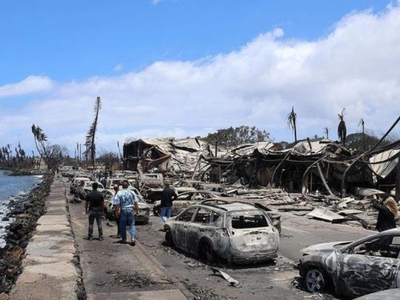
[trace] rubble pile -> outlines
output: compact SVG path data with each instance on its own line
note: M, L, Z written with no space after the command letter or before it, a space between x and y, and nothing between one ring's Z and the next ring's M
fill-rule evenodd
M334 223L346 223L355 226L361 226L367 229L374 229L377 218L377 211L371 208L371 200L368 196L361 199L351 196L345 198L333 197L329 195L315 194L310 194L304 195L297 193L288 193L283 190L277 189L266 189L254 190L247 190L241 190L237 197L243 200L260 203L265 206L272 208L280 212L290 212L298 216L305 216Z

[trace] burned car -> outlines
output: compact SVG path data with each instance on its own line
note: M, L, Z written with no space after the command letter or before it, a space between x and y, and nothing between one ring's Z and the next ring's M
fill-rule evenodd
M308 291L313 293L322 291L331 288L339 295L360 296L367 294L400 286L400 272L399 274L400 262L399 256L400 250L400 228L389 230L351 242L338 242L318 244L302 249L303 255L298 266L300 275L304 280L305 286Z
M272 225L272 222L265 211L248 204L234 202L230 203L216 204L211 201L205 201L202 203L193 205L187 208L175 217L168 219L164 225L165 235L165 244L169 246L173 246L198 257L204 261L212 262L219 258L235 263L254 263L263 261L267 261L276 257L279 246L280 239L278 230Z
M178 192L178 197L173 202L173 208L172 215L174 216L176 215L185 208L189 207L191 205L196 204L202 201L210 199L219 199L224 196L220 193L212 191L200 190L192 189L194 190L180 193ZM161 201L159 200L154 202L153 211L155 215L159 215L161 210Z
M91 182L93 178L87 177L79 176L81 177L75 177L72 181L70 185L70 194L75 194L79 186L82 181L86 183L87 182Z
M246 199L240 198L234 198L229 196L225 194L212 191L200 190L201 191L190 192L186 192L179 195L177 199L173 201L173 207L172 216L176 215L183 210L183 209L195 204L206 201L211 201L215 203L222 204L230 203L234 202L247 204L264 210L268 215L272 221L273 226L278 229L279 233L281 233L281 216L278 211L277 211L253 201L246 201ZM160 215L161 207L161 201L154 202L153 211L154 215Z
M115 215L114 213L115 209L112 201L115 194L115 191L111 189L105 189L102 193L104 197L104 213L109 220L113 220L115 219ZM137 196L139 209L139 215L135 217L135 222L145 224L147 224L149 221L150 212L150 208L143 199L140 194L134 194Z

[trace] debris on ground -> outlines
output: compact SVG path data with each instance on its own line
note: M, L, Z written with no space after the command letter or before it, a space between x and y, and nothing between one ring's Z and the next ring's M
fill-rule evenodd
M239 283L240 282L236 280L226 273L220 270L213 267L210 267L214 274L215 275L221 276L231 284L229 285L236 287Z
M114 281L115 284L118 284L131 287L134 288L144 288L156 283L146 276L137 272L135 272L132 274L122 274L118 272L114 273L116 274L112 274L115 276Z

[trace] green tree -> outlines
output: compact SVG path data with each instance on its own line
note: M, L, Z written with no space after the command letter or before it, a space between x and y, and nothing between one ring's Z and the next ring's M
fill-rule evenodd
M216 131L218 132L213 133L209 133L203 140L209 143L217 143L224 146L231 147L246 143L252 143L259 142L268 141L271 135L264 130L258 130L255 126L251 127L247 126L241 126L236 128L230 127L226 129L220 129Z
M380 137L371 130L366 130L362 133L353 133L348 135L346 141L347 139L347 147L350 148L360 150L368 150L372 148L380 139ZM391 134L393 135L390 135L384 140L380 143L380 147L383 147L388 145L394 142L399 140L399 136L395 134Z

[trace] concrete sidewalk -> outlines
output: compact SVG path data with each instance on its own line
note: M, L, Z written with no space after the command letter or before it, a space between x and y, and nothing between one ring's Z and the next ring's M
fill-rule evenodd
M84 203L78 204L69 203L70 223L68 219L67 202L73 196L66 194L68 184L65 188L62 179L56 177L51 187L51 191L46 203L47 213L39 219L36 231L27 248L26 257L23 261L24 269L10 295L10 299L86 299L122 299L145 300L155 299L172 300L184 300L192 297L180 282L175 281L168 273L151 255L147 254L139 242L134 246L117 244L110 236L116 233L116 227L109 227L103 222L104 240L100 241L95 238L91 241L87 240L88 217L84 212ZM97 228L95 223L94 236L97 236Z
M10 299L20 300L33 299L77 299L76 290L80 271L76 267L74 263L75 253L74 239L71 232L70 224L67 218L67 213L64 184L59 179L55 179L52 184L50 193L46 201L46 205L47 213L39 218L36 230L26 249L26 256L22 261L23 270L10 294Z

